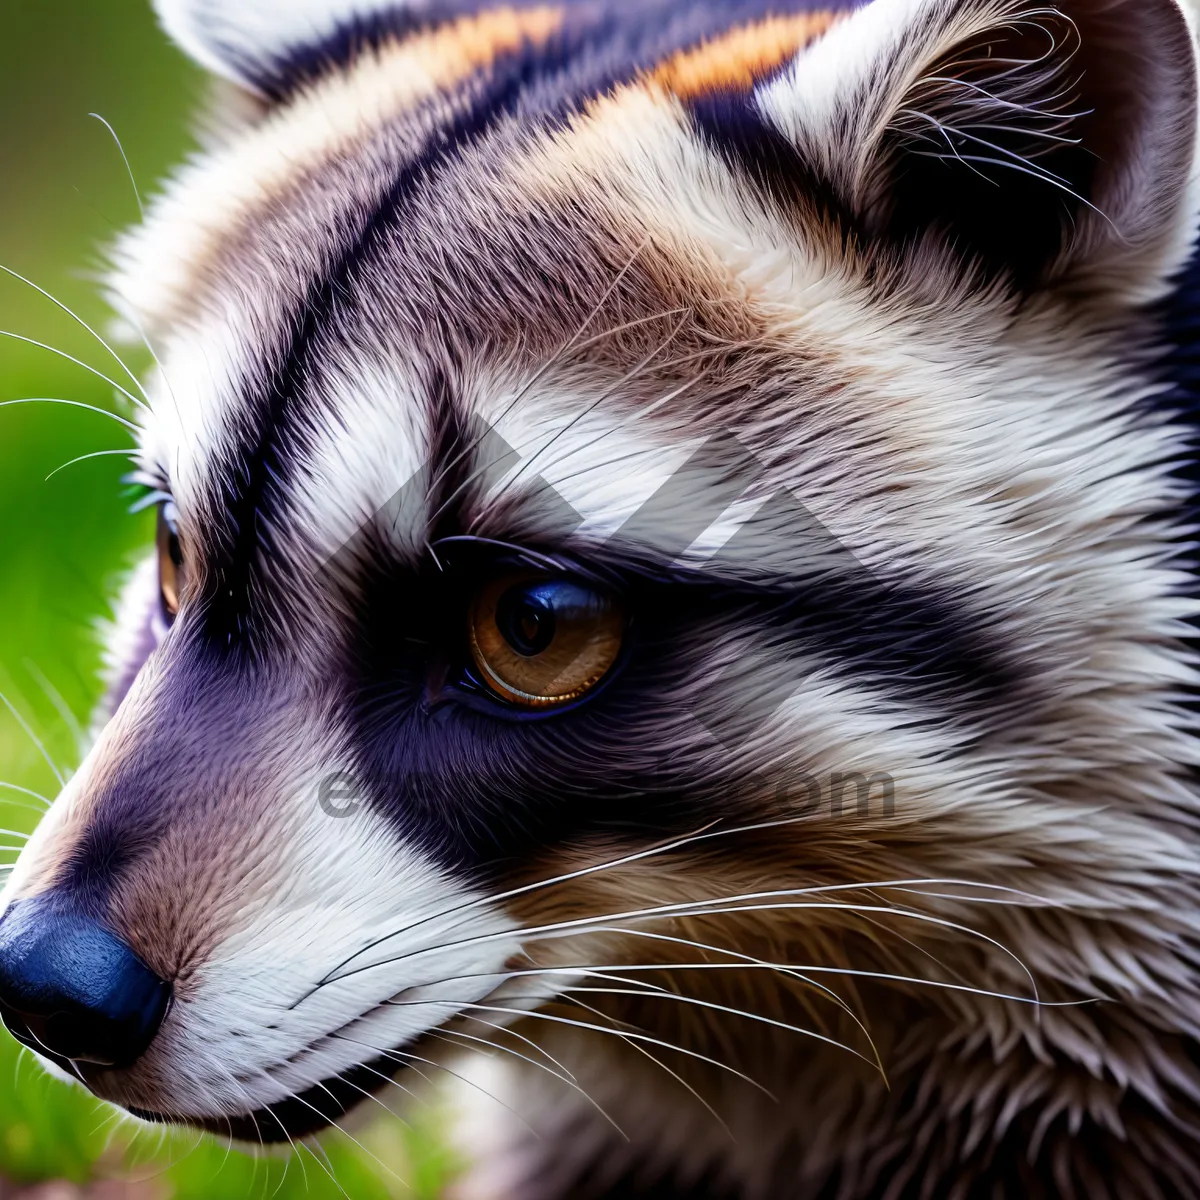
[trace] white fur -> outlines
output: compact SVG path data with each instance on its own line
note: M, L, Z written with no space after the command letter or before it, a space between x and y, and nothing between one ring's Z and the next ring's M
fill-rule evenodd
M320 388L328 399L304 463L305 485L294 498L294 528L304 532L303 550L315 555L318 564L324 564L361 531L371 526L407 561L425 554L424 523L428 516L425 491L430 440L426 411L419 384L401 348L388 348L366 359L346 352L328 365ZM346 429L362 430L362 436L347 444ZM404 502L403 521L391 505ZM297 556L303 549L299 539L295 546Z
M460 885L412 847L399 842L386 822L361 803L345 817L332 817L316 803L318 781L337 761L326 756L295 776L287 788L289 813L270 875L246 901L237 928L222 941L203 968L197 994L174 1009L146 1065L192 1062L194 1069L174 1076L172 1101L184 1112L239 1114L315 1085L371 1055L368 1046L386 1053L491 992L502 979L505 961L518 947L510 921L479 892ZM342 977L317 990L322 978L372 941L380 944L342 967ZM250 1078L242 1087L230 1088L229 1074ZM388 1005L403 992L404 1004Z
M202 66L250 88L256 88L260 72L270 70L281 57L330 37L341 27L377 13L404 8L403 3L386 0L154 0L163 27L178 44Z
M896 820L918 865L962 851L949 869L991 886L1025 886L1055 909L1040 925L1022 907L993 906L988 929L1072 1000L1104 990L1177 1030L1193 1022L1194 969L1178 947L1196 935L1196 854L1184 834L1200 807L1183 771L1197 762L1195 719L1176 704L1175 692L1197 684L1196 662L1180 645L1198 608L1173 557L1183 488L1169 471L1188 451L1187 433L1167 417L1130 415L1160 385L1118 355L1140 320L1132 301L1160 290L1195 235L1195 200L1170 176L1121 283L1080 298L1047 293L1020 303L965 279L948 252L930 249L911 267L916 281L882 299L851 249L772 207L694 136L680 106L652 88L633 87L598 100L566 127L522 141L509 163L512 204L585 215L633 253L649 233L660 279L676 270L689 296L738 309L775 358L806 365L763 410L739 406L727 423L768 468L762 491L785 486L880 578L935 584L1033 678L1037 714L1000 712L992 725L930 719L929 700L898 697L885 678L839 669L812 645L797 688L732 754L680 719L691 768L711 781L804 757L815 772L888 770L897 780ZM316 805L316 780L342 763L341 739L312 697L336 663L336 624L287 661L305 679L306 703L271 733L270 784L247 799L243 818L269 849L257 864L239 842L220 867L238 875L235 902L219 887L201 897L221 909L221 935L146 1061L161 1068L163 1105L205 1115L271 1102L440 1022L494 987L521 938L499 902L454 879L368 810L333 820ZM202 521L205 484L249 389L328 254L339 201L349 213L360 199L303 193L321 212L309 243L271 227L273 199L331 161L377 167L357 143L373 130L335 79L181 180L128 250L131 303L143 309L164 294L181 311L163 367L177 394L160 386L145 437L147 458L170 475L183 521ZM692 405L630 416L629 396L596 373L551 370L535 382L507 362L472 364L454 394L515 449L521 461L483 500L476 533L517 537L539 517L528 486L542 477L583 517L583 543L602 543L685 461L702 436ZM342 282L382 331L320 362L306 378L324 401L276 514L289 560L334 552L422 466L432 441L403 279L379 303L361 274ZM1002 1L878 0L839 26L758 97L763 113L818 160L852 201L864 194L878 136L912 77L941 47L1013 9ZM225 43L254 63L329 29L351 6L296 6L269 37L266 8L230 6L203 30L204 6L165 6L164 18L197 55L239 75ZM152 702L158 667L151 658L121 713L23 855L9 890L33 887L68 829L103 792L100 767ZM1000 1006L989 996L935 996L990 1053L1021 1038L1092 1069L1097 1052L1069 1017ZM706 1142L647 1087L639 1148ZM716 639L695 680L735 711L747 696L721 672L742 657L740 635ZM729 507L687 556L697 563L749 514L757 494ZM1154 137L1121 201L1134 214L1166 152ZM430 513L416 505L393 539L407 553L421 550ZM312 991L347 956L394 929L398 933L357 961L368 968ZM220 257L228 233L250 227L271 251ZM336 620L316 585L302 600L315 629ZM461 246L438 246L423 285L453 293L439 266ZM336 128L310 130L327 86L336 101ZM1016 989L1022 974L1013 958L989 969L988 981ZM1182 133L1166 120L1172 154L1190 155L1196 116ZM145 1103L146 1075L132 1075L116 1098ZM942 896L930 908L966 920L966 902ZM786 572L797 549L781 537L773 567ZM417 989L418 1008L385 1005L401 989ZM506 488L519 499L510 511L488 503ZM510 213L484 213L499 234ZM764 669L793 672L790 658Z
M1112 121L1125 126L1129 138L1120 161L1103 165L1090 206L1077 217L1077 227L1056 271L1086 278L1096 297L1103 298L1108 288L1120 289L1125 298L1149 301L1161 295L1173 269L1185 259L1191 243L1191 227L1171 219L1175 211L1194 211L1197 206L1194 12L1176 0L1151 0L1136 12L1088 1L1058 6L1067 13L1109 12L1119 15L1118 33L1108 31L1127 57L1095 68L1128 73L1131 98ZM973 37L1019 19L1035 23L1049 11L1022 0L875 0L853 12L797 58L791 69L758 90L757 102L763 114L813 161L853 207L864 213L882 183L881 141L901 121L920 81L943 55ZM1069 62L1062 78L1068 79L1078 68Z

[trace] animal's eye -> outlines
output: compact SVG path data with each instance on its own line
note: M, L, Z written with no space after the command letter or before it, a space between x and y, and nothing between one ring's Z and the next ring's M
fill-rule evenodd
M156 540L157 546L161 600L164 614L168 622L172 622L179 609L179 599L183 581L184 566L182 552L176 526L174 503L168 501L159 505Z
M609 671L620 652L625 624L623 608L616 596L571 579L509 573L488 583L476 594L469 613L469 640L475 664L488 686L505 700L528 708L546 708L575 700L597 684Z

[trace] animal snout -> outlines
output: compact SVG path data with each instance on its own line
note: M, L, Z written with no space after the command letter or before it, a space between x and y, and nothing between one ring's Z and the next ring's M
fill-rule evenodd
M131 1067L148 1049L165 1017L171 998L171 986L147 967L128 946L101 925L87 916L61 911L41 898L14 902L0 921L0 1019L18 1041L63 1065L90 1064L119 1069Z

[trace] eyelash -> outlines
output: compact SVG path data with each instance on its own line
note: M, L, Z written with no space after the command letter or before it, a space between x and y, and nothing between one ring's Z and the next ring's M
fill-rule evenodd
M172 501L173 497L164 479L156 473L138 470L124 476L121 481L126 487L125 495L131 500L128 512L136 514L156 505Z

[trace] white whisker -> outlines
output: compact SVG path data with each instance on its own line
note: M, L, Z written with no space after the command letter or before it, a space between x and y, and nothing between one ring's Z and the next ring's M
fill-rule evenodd
M640 1045L619 1029L609 1030L633 1049L647 1058L686 1090L700 1103L732 1141L737 1142L731 1130L714 1108L700 1093L697 1088L653 1054L645 1047ZM576 997L570 997L572 1003L600 1018L612 1021L616 1024L624 1024L597 1009Z
M108 352L147 400L149 399L139 379L110 344L90 325L69 307L50 293L26 277L6 266L0 264L0 273L4 273L32 288L70 317L86 331Z
M515 1109L489 1092L476 1082L462 1075L443 1064L408 1051L389 1050L355 1039L343 1034L332 1034L329 1036L358 1045L379 1055L406 1066L419 1062L446 1073L472 1087L509 1111L536 1137L541 1137ZM429 1079L419 1071L423 1078Z
M318 988L339 978L337 973L356 959L390 940L410 933L421 926L475 909L618 868L704 842L745 833L753 833L797 824L809 819L805 817L791 817L716 829L713 822L687 835L612 859L508 890L493 896L485 896L438 911L373 940L338 964L319 981ZM921 878L881 881L863 884L820 885L799 894L817 894L874 888L907 888L917 886L953 886L997 892L1040 906L1059 907L1054 901L1022 890L995 884L949 878L927 879Z
M105 416L117 422L135 434L139 432L138 426L117 414L105 409L83 402L60 398L38 397L7 400L0 402L0 408L37 403L55 404L80 409Z
M821 911L886 914L962 933L993 946L1017 963L1029 979L1036 998L1036 983L1028 967L1007 947L988 935L948 919L885 905L869 905L806 900L802 902L786 901L787 897L802 896L865 887L861 884L802 889L782 889L661 905L592 917L584 917L511 931L489 933L418 949L335 976L328 983L425 955L517 937L539 941L553 939L563 934L605 931L614 932L614 923L673 917L697 917L771 911ZM768 904L754 903L770 899Z
M510 492L518 480L540 459L543 454L581 420L625 385L637 378L674 340L688 320L689 313L684 313L664 340L657 345L611 386L577 413L542 446L520 464L511 478L506 482L504 490ZM480 520L481 513L472 520L469 531L474 529Z
M32 659L27 658L23 660L26 669L54 708L75 741L77 746L82 748L86 740L86 736L81 724L59 691Z
M0 691L0 700L38 751L57 781L60 787L65 787L65 778L50 756L43 742L39 739L25 719L8 698Z
M622 1036L630 1037L661 1047L704 1062L735 1075L765 1094L773 1100L777 1099L764 1086L735 1068L695 1051L637 1032L630 1032ZM538 1019L567 1024L608 1034L615 1035L616 1031L573 1021L569 1019L538 1011L520 1010L479 1003L466 1003L458 1006L465 1010L484 1011L514 1015L523 1018ZM409 1002L387 1001L388 1005L402 1005Z
M47 351L78 366L108 384L137 407L145 409L146 403L104 373L64 351L30 337L6 330L0 330L0 337L6 337Z
M599 300L567 343L547 359L492 423L493 427L512 413L538 381L566 354L579 347L579 342L583 335L633 266L639 256L652 241L652 237L648 235L631 256L602 294ZM451 469L481 445L490 430L490 426L445 464L431 484L431 490L435 490ZM582 346L591 345L590 340ZM601 333L598 337L609 336Z
M549 1074L560 1082L573 1089L604 1118L626 1142L630 1141L628 1135L602 1106L582 1088L574 1077L559 1073L545 1063L517 1051L511 1047L457 1030L436 1031L431 1029L430 1035L444 1040L453 1037L465 1040L509 1054ZM543 1054L555 1061L551 1056L531 1042ZM508 1033L516 1032L497 1027Z
M466 1019L518 1039L546 1057L552 1063L557 1067L572 1081L577 1081L577 1077L564 1064L535 1042L518 1031L509 1027L495 1023L474 1015L463 1014Z
M122 143L113 126L99 113L91 112L88 116L97 120L106 128L116 145L124 163L137 205L140 217L144 220L145 214L141 196L128 158Z
M116 456L129 458L136 454L136 447L121 449L111 449L96 451L77 456L58 466L46 476L44 482L47 482L59 473L76 464L89 460L104 457Z
M29 797L40 802L47 809L52 803L50 799L40 793L28 788L4 781L0 781L0 790L5 790ZM37 809L32 805L20 805L24 807Z

